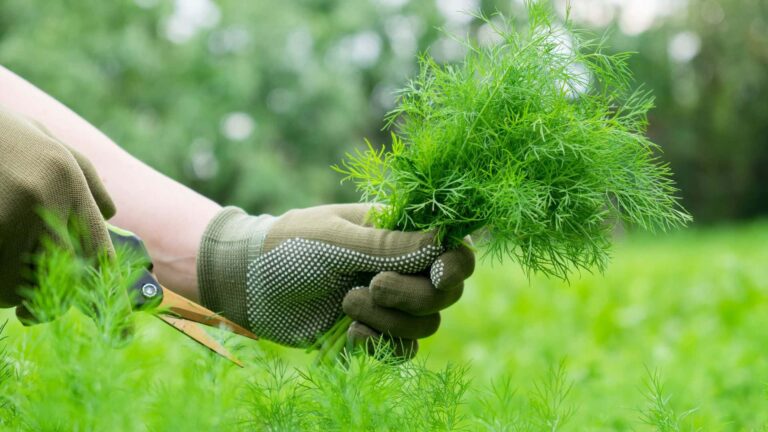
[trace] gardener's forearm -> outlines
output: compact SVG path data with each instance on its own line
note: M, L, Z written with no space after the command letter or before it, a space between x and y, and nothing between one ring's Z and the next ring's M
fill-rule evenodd
M57 138L86 156L94 164L117 207L117 213L111 222L136 233L144 239L151 254L159 280L172 289L192 299L198 299L195 258L203 232L207 224L221 207L216 203L156 171L126 152L100 131L62 104L31 84L4 68L0 65L0 104L36 120L46 126Z

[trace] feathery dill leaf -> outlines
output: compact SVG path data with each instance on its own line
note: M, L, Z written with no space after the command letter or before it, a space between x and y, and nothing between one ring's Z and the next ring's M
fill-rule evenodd
M434 230L449 247L474 232L489 254L499 259L511 257L528 270L565 278L576 268L603 270L608 254L611 223L622 221L650 230L663 230L684 225L691 219L674 196L676 190L669 167L658 159L659 148L645 136L648 112L653 106L653 97L644 89L633 89L627 53L605 54L605 38L592 38L586 33L572 29L567 17L564 24L553 21L551 9L542 2L529 2L527 29L518 31L510 19L493 20L480 16L497 34L500 42L493 46L482 46L466 40L467 56L460 64L440 64L427 54L420 58L420 74L398 93L398 106L386 116L386 126L392 129L392 148L377 150L368 142L368 150L351 153L341 165L334 167L361 190L363 200L386 204L372 214L376 227L411 231Z

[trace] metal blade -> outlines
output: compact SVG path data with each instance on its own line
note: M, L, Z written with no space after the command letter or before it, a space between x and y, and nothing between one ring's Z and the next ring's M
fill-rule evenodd
M159 306L161 310L165 309L187 320L194 321L207 326L222 328L234 333L256 340L259 337L248 330L204 307L168 289L163 287L163 299Z
M161 319L189 337L223 357L231 361L240 367L243 367L242 362L232 354L220 343L209 335L195 323L191 321L165 314L156 315Z

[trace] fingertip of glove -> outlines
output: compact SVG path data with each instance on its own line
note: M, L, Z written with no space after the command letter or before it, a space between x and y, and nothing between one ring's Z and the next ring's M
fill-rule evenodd
M380 361L395 363L401 363L412 359L417 354L419 347L418 340L414 339L393 338L382 334L362 323L355 321L350 325L347 334L348 340L353 346L364 350L366 354L375 358Z
M344 297L342 303L342 309L344 313L354 318L359 316L360 312L370 301L369 288L365 287L359 287L351 290Z
M369 355L374 355L376 350L375 347L375 341L379 339L382 335L368 326L354 320L350 325L347 332L347 339L352 346L357 349L362 349Z
M39 322L29 310L23 305L20 305L15 308L15 313L18 320L25 326L32 326L38 324Z
M465 245L460 245L459 247L447 251L441 255L435 260L430 269L430 278L436 289L443 290L449 290L461 285L464 280L468 278L473 274L475 267L475 255L473 251Z
M348 329L347 334L349 341L355 344L364 341L366 338L380 336L380 333L365 325L357 321L353 321L350 325Z

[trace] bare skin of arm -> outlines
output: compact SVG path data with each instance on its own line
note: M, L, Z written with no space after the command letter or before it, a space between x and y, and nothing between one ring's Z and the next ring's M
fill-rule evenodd
M126 152L108 137L73 111L41 90L4 67L0 66L0 104L43 124L61 141L85 155L94 165L117 207L117 214L109 222L136 233L143 239L152 258L158 278L165 286L195 301L199 300L196 271L196 257L202 235L208 223L221 208L218 204L155 170Z

